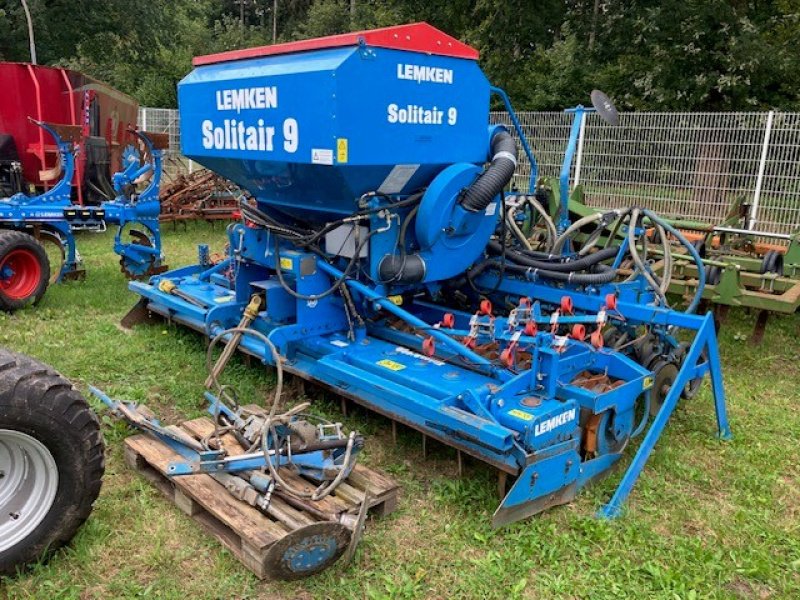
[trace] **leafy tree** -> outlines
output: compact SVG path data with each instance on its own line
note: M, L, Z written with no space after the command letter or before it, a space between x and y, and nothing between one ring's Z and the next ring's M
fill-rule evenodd
M508 90L517 109L557 109L586 100L592 88L605 89L623 109L730 110L767 108L800 109L800 0L537 0L351 0L102 0L28 0L33 15L40 63L73 66L130 94L146 105L175 106L175 85L191 68L191 58L200 54L271 43L274 10L277 5L277 41L285 41L423 20L480 49L481 64L492 83ZM27 31L19 0L0 0L0 60L29 60Z

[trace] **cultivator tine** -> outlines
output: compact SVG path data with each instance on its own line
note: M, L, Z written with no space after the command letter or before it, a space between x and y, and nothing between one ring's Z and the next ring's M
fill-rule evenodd
M760 310L756 319L751 337L749 341L753 345L759 345L762 343L770 313L768 310Z

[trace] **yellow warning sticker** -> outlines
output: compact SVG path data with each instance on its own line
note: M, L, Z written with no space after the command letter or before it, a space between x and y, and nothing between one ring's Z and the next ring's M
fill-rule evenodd
M649 389L653 386L654 382L654 378L652 376L648 376L644 378L643 383L643 390L645 390Z
M508 412L508 414L527 421L533 420L534 416L532 414L522 411L518 409L513 409Z
M337 138L337 163L348 163L348 138Z
M281 269L286 270L292 270L293 268L293 261L291 258L281 257L279 262Z
M383 359L375 363L386 368L393 371L398 371L402 370L406 368L406 366L400 363L388 359Z
M399 306L403 304L403 297L400 295L391 295L393 296L388 296L387 299L397 306Z

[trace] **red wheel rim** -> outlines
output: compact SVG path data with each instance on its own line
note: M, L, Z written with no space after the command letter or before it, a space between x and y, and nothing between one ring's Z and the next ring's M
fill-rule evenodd
M0 290L9 298L15 300L25 300L33 294L40 282L42 271L41 266L35 254L28 249L15 249L8 253L0 262Z

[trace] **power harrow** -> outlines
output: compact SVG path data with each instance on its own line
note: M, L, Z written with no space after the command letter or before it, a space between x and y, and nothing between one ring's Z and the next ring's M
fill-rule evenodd
M730 437L713 316L695 314L706 281L699 254L680 231L651 212L636 207L607 216L601 223L609 244L600 246L601 231L580 242L582 226L569 221L565 193L562 220L550 220L548 250L536 250L520 230L514 207L538 212L535 184L527 194L505 192L517 164L519 145L506 127L489 125L489 97L495 93L507 105L523 150L536 163L505 92L490 85L478 66L476 50L423 23L195 58L193 71L178 85L183 154L241 186L254 200L240 203L241 220L228 226L229 254L215 265L205 260L129 285L142 298L124 321L128 326L155 314L232 344L272 368L309 380L499 469L503 498L492 519L496 527L572 500L582 487L610 471L636 439L636 453L601 516L616 517L681 398L691 396L706 375L710 376L719 437ZM669 307L666 282L641 255L653 229L667 243L679 242L700 270L694 294L686 311ZM596 109L613 121L615 111L608 98L595 94ZM197 468L207 459L199 449L179 472ZM242 419L219 408L219 427ZM622 237L605 231L618 222ZM267 441L261 448L281 449Z
M81 206L72 203L71 184L75 170L74 144L80 139L81 131L79 126L53 124L33 121L52 137L58 150L59 162L55 170L62 175L54 186L41 194L30 196L20 193L0 200L0 308L12 310L42 297L48 284L70 279L82 279L85 274L74 234L79 231L105 231L109 224L117 227L113 249L120 257L121 270L129 278L146 278L164 270L158 219L160 208L158 195L162 171L162 154L167 142L165 135L130 130L144 149L141 155L130 145L123 154L123 169L113 176L113 186L116 196L97 206Z

